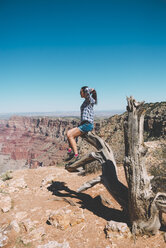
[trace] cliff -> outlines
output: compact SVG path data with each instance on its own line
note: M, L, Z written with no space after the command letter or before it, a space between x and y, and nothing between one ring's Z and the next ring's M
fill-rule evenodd
M4 155L8 156L12 160L18 161L23 160L26 167L34 168L40 166L48 166L56 164L60 161L66 152L67 145L66 138L65 134L68 129L73 127L78 124L78 120L63 119L43 118L37 118L23 117L13 116L7 121L1 122L0 129L0 141L1 147L0 156Z
M16 169L24 167L31 168L35 168L41 166L49 166L62 164L62 159L66 151L68 145L67 143L66 134L67 130L78 125L79 121L78 119L66 118L59 118L43 117L39 118L31 117L23 117L13 116L8 121L0 120L0 173L7 169ZM107 142L109 143L113 150L117 163L122 163L124 158L124 131L123 127L126 116L126 112L121 115L115 115L107 119L97 120L95 122L94 132L103 138ZM144 135L145 141L160 141L165 139L166 135L166 102L159 103L150 103L144 105L146 111L145 116L145 121L144 125L145 129ZM81 154L94 149L79 138L78 144L80 147L80 152Z

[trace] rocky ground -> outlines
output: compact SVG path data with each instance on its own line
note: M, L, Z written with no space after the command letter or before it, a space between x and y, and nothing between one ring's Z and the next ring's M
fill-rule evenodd
M69 173L62 167L48 167L33 169L28 169L15 171L9 175L4 176L0 183L0 247L9 248L22 248L26 247L33 248L75 248L79 247L84 248L124 248L129 247L138 248L142 247L147 248L164 248L166 245L164 238L164 227L157 235L149 237L145 235L137 238L135 243L128 227L124 222L126 221L120 207L109 194L103 185L99 184L83 193L77 193L77 189L85 182L97 176L99 173L81 176L76 173ZM118 169L118 176L121 182L126 183L123 168L121 165ZM166 220L165 216L162 218Z

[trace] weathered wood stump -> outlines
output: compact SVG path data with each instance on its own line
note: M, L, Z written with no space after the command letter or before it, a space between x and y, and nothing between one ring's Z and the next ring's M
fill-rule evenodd
M144 144L143 138L144 120L144 113L143 102L137 102L131 97L127 98L128 104L127 108L128 112L128 119L125 123L125 159L124 166L127 180L128 184L128 206L130 221L132 225L132 232L136 234L143 233L151 233L155 234L159 229L161 225L160 222L160 211L166 211L166 195L164 192L162 193L159 192L156 194L152 191L151 182L152 177L148 176L145 164L145 159L147 148Z
M151 182L152 177L148 176L145 164L145 156L148 148L144 145L143 138L144 111L143 106L143 102L140 103L135 101L136 100L131 97L127 98L128 104L127 108L128 112L128 120L124 123L125 137L125 153L124 166L128 188L118 180L116 164L113 153L109 145L98 136L92 133L85 134L82 138L95 147L98 151L87 154L77 161L75 163L66 165L66 169L71 172L76 171L80 167L97 159L102 164L102 174L96 178L86 183L79 188L77 192L81 192L99 183L102 183L116 200L122 207L128 215L131 226L132 234L137 235L143 233L150 233L154 234L157 233L161 225L160 220L160 212L166 212L166 194L159 192L156 194L152 191Z

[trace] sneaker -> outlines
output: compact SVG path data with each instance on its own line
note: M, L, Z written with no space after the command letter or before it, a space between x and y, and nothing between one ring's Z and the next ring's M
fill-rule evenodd
M69 161L68 165L70 165L74 163L79 159L79 155L77 156L73 156L73 158Z
M68 152L66 156L67 157L64 157L63 161L67 161L71 160L74 156L74 152Z

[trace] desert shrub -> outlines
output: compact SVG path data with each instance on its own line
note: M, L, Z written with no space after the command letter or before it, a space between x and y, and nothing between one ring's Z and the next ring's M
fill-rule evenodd
M0 176L1 180L5 181L8 180L12 179L13 178L10 173L12 172L10 171L8 171L6 172Z

